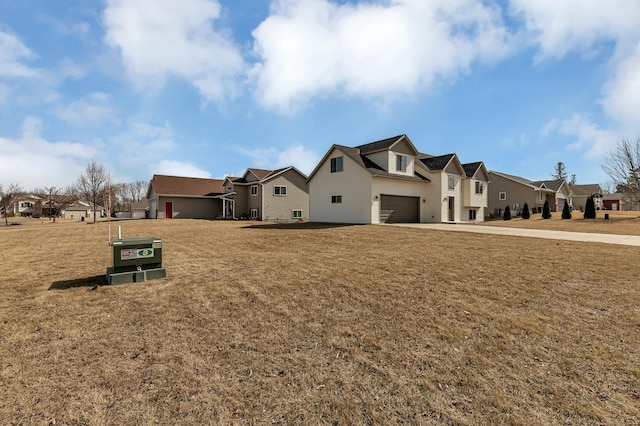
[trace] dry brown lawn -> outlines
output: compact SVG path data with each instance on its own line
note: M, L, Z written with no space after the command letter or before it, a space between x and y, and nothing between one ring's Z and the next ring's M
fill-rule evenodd
M106 224L64 223L0 227L1 276L0 283L0 418L2 424L110 425L131 424L542 424L640 424L640 248L375 226L270 225L247 222L222 222L187 220L155 221L118 221L124 237L154 236L162 238L168 279L90 289L104 282L104 270L110 263Z

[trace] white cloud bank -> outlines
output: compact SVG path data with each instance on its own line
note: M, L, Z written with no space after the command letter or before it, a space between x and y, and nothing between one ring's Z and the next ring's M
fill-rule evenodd
M439 79L449 80L453 76L466 72L475 61L497 61L509 52L508 33L502 22L500 10L475 0L396 0L338 4L325 0L276 0L272 6L271 15L253 31L255 52L259 57L259 62L251 69L257 85L257 96L262 106L287 113L293 112L312 98L339 95L352 95L366 98L379 99L409 94L430 87Z
M99 150L90 145L60 141L54 142L41 138L42 122L38 117L28 117L23 121L21 136L17 138L0 138L0 182L7 184L16 183L29 192L37 187L54 186L63 188L75 183L91 159L97 157Z
M536 61L560 59L572 52L578 52L589 57L597 54L602 43L614 43L613 55L606 60L611 74L603 85L601 104L606 115L612 121L609 130L590 121L579 113L562 120L555 120L546 130L553 129L563 134L573 136L577 139L568 149L584 149L588 158L597 159L607 152L624 137L633 136L640 131L640 41L640 26L637 21L640 16L640 1L614 0L604 2L597 0L567 0L559 1L537 0L511 0L512 12L523 18L526 30L539 49Z
M108 45L120 50L127 72L134 82L141 86L160 85L170 76L175 76L191 82L199 91L205 100L220 102L236 93L236 79L244 72L245 64L240 52L229 35L214 28L214 23L221 15L221 7L217 0L190 0L172 1L142 0L107 0L107 6L103 14L103 21L106 28L105 39Z

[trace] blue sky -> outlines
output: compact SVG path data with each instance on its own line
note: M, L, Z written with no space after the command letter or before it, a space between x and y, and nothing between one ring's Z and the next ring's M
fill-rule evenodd
M557 162L564 162L570 175L576 173L578 183L608 183L608 178L601 169L602 157L622 139L640 136L640 2L633 0L510 0L490 1L468 0L271 0L71 0L63 2L27 0L0 2L0 184L18 183L25 189L72 185L92 159L104 165L114 182L149 180L154 173L215 178L241 174L247 167L274 168L292 165L309 174L332 144L357 145L405 133L421 152L437 155L455 152L463 162L484 161L487 168L536 180L549 178Z

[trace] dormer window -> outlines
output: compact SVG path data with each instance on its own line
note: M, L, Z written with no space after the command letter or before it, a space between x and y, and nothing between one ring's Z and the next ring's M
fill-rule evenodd
M450 190L454 190L455 188L456 181L455 176L451 175L448 175L448 189Z
M403 155L396 155L396 171L402 172L406 172L407 166L407 157Z
M478 194L483 194L483 182L479 181L476 181L475 184L475 193Z

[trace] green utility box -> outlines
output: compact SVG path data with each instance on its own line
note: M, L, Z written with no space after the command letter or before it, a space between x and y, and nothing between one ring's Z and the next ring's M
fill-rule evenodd
M166 271L162 266L162 241L158 238L128 238L126 239L117 239L112 242L112 252L113 266L107 268L106 276L108 284L120 284L147 281L147 280L164 278L167 276Z

